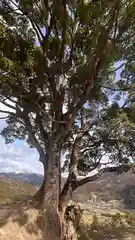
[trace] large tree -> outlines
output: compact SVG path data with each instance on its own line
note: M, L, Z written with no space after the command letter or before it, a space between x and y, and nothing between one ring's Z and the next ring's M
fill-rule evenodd
M26 139L28 143L38 151L40 160L44 166L43 203L46 239L62 239L62 220L64 208L71 197L72 192L78 187L87 182L94 180L106 171L121 171L129 169L129 161L133 159L134 143L134 112L133 105L134 99L133 75L130 62L133 57L135 26L134 14L135 8L134 1L117 0L113 1L68 1L62 0L52 1L20 0L22 1L2 0L0 5L0 102L10 110L0 110L1 113L6 114L7 122L7 127L1 132L7 143L13 141L17 138ZM68 172L68 178L62 190L61 185L61 155L67 152L64 167ZM85 174L95 169L99 170L96 175L78 179L78 173ZM115 73L123 67L120 81L115 78ZM106 162L115 163L115 166L106 166ZM103 160L103 155L107 155L107 161ZM53 222L50 230L50 220Z

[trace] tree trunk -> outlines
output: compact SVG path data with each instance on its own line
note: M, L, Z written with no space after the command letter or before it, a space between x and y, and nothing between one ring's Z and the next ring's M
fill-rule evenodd
M44 189L44 195L43 208L44 228L44 232L45 240L62 240L62 220L61 215L58 208L59 204L60 183L60 166L59 168L60 162L60 151L57 145L55 145L51 143L51 146L49 146L49 150L48 155L49 159L48 164L48 168L46 174L46 179Z
M51 143L51 147L50 145L47 153L48 157L48 164L47 168L44 168L45 172L44 173L44 180L42 184L42 185L38 191L35 196L38 200L42 201L43 212L44 230L44 239L47 240L65 240L67 239L65 235L65 222L64 215L65 211L70 199L70 191L64 191L60 196L61 188L61 182L60 161L60 149L58 145L58 144Z
M34 196L34 200L41 205L43 203L44 197L44 191L46 179L46 175L47 165L42 162L43 164L44 173L43 177L43 181L40 187Z
M41 204L43 203L44 195L45 181L45 177L44 179L41 186L40 187L34 196L34 200L38 203Z
M63 197L62 199L60 195L59 204L59 211L61 219L61 222L62 226L61 224L62 230L62 240L68 240L66 239L70 240L70 238L68 236L67 231L68 233L67 223L65 217L65 213L69 202L66 197L67 196L63 196Z
M72 198L72 190L67 183L68 182L66 182L63 188L59 197L59 211L61 216L62 222L63 236L63 240L68 240L72 239L70 230L71 232L69 221L67 218L67 216L65 214L68 206L69 206L71 198Z

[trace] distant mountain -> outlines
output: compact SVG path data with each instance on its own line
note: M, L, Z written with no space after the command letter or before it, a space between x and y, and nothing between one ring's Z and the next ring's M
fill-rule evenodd
M41 184L43 180L43 176L41 175L40 175L33 173L29 173L25 172L21 173L9 172L0 172L0 178L3 177L9 178L13 180L19 180L25 182L23 183L28 183L34 185L34 186L38 186L41 185Z
M3 176L7 174L4 174L0 176L0 204L3 204L13 202L17 202L21 200L21 201L26 199L32 196L36 193L37 189L36 187L30 184L26 183L24 183L18 179L13 180L8 177L5 176Z

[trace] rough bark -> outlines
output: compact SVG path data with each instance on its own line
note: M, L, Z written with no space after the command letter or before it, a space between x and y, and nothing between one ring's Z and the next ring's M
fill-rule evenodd
M44 173L43 177L43 181L40 187L34 196L34 200L41 205L42 205L44 198L44 191L46 179L46 174L48 162L47 157L43 160L44 155L43 157L41 154L40 159L42 158L42 161L41 161L43 165Z
M60 195L59 202L59 211L61 219L62 236L62 240L68 240L66 239L70 240L68 233L69 227L67 224L65 217L66 210L71 199L70 195L66 192L63 193L63 191Z
M44 195L45 179L44 177L44 179L41 186L40 187L34 196L34 200L37 202L41 204L43 203Z
M48 155L49 156L48 167L46 174L46 180L44 190L43 212L44 220L44 235L46 240L61 240L62 238L62 221L58 206L59 206L59 201L60 185L59 180L60 182L60 166L59 168L60 160L60 151L57 145L54 145L54 143L50 143Z

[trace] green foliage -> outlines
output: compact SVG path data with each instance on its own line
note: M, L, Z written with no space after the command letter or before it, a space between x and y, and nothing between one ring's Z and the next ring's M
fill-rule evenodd
M135 92L134 75L135 69L134 62L135 56L134 45L135 23L134 15L135 9L135 5L134 1L127 1L123 0L119 1L63 1L59 0L55 1L14 1L2 0L0 6L0 102L3 103L13 111L12 113L7 111L7 125L1 133L7 143L12 142L16 139L25 139L30 145L38 150L39 154L44 153L46 155L50 139L60 147L60 152L64 151L68 152L68 156L65 162L64 167L69 170L72 164L77 165L77 170L84 174L96 168L100 168L103 154L109 156L109 161L118 164L126 163L133 159L135 150L134 120L135 110ZM118 62L123 64L121 71L120 79L116 79L117 67ZM74 136L78 136L83 131L86 133L78 141L75 146ZM73 163L74 156L77 156L77 161ZM63 111L64 107L66 112Z

